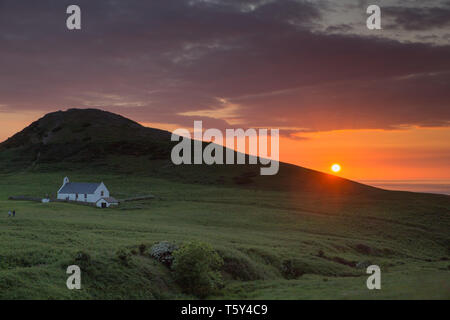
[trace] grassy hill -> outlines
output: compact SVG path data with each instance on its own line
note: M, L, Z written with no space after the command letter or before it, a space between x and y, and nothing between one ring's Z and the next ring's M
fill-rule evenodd
M155 242L168 241L178 244L191 240L199 240L209 243L219 252L225 263L221 270L225 283L223 290L207 298L282 299L368 299L450 298L450 196L380 190L303 168L282 164L279 175L268 179L255 175L252 166L172 166L166 157L171 146L168 132L146 128L119 116L96 110L72 110L48 115L0 145L0 293L1 299L133 299L167 299L190 298L175 281L171 271L150 257L149 249ZM56 192L66 174L74 181L104 181L114 197L121 199L151 193L156 199L125 203L118 208L106 210L64 203L47 204L7 200L12 194L37 197ZM71 291L66 288L66 267L72 264L82 264L82 291ZM363 265L378 264L382 271L382 290L369 291L366 287L366 274ZM124 264L119 255L125 251L130 255L130 263ZM16 209L16 217L7 218L7 210ZM79 261L79 252L91 259L86 261ZM143 244L146 249L142 255L138 248Z
M144 127L135 122L118 115L96 109L69 109L71 110L51 113L38 120L0 145L0 172L10 172L25 171L29 172L80 171L88 173L109 173L139 175L168 179L178 182L236 186L263 189L343 193L379 192L378 189L334 176L292 165L281 163L279 173L275 176L260 176L260 167L256 165L211 165L173 165L170 159L171 149L177 143L170 141L171 133L161 130Z

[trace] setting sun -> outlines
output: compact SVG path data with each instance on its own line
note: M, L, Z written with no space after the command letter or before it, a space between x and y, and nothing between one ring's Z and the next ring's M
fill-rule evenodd
M340 172L341 170L341 166L338 164L334 164L331 166L331 170L336 173Z

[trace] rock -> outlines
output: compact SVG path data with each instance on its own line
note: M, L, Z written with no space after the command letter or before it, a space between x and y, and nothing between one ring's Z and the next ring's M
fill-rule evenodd
M179 248L178 247L178 246L167 241L162 241L152 246L150 254L151 256L170 268L172 266L173 260L174 259L172 253Z

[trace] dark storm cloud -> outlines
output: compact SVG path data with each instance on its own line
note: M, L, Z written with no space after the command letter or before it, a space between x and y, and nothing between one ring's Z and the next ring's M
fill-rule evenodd
M449 97L450 47L408 43L386 40L312 32L309 27L321 19L321 8L308 1L180 1L99 1L75 1L82 9L82 31L68 31L65 26L65 8L74 1L0 1L0 106L11 111L37 110L46 111L71 107L100 107L126 115L143 122L158 122L192 126L193 120L205 119L205 126L223 127L228 126L222 110L232 105L236 107L231 117L242 122L242 126L265 126L319 130L346 128L388 128L406 124L429 125L447 125L450 118ZM206 111L217 110L217 116L195 116L181 113Z
M425 7L421 8L411 7L383 7L383 15L393 20L391 27L408 30L418 31L449 27L450 25L450 1L445 6L439 7Z

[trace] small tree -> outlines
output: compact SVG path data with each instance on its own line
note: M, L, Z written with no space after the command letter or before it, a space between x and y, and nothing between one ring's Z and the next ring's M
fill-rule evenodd
M201 297L205 297L213 292L222 286L222 279L219 271L223 264L223 260L213 248L208 244L196 241L192 241L185 244L173 253L174 259L173 267L175 279L186 292Z

